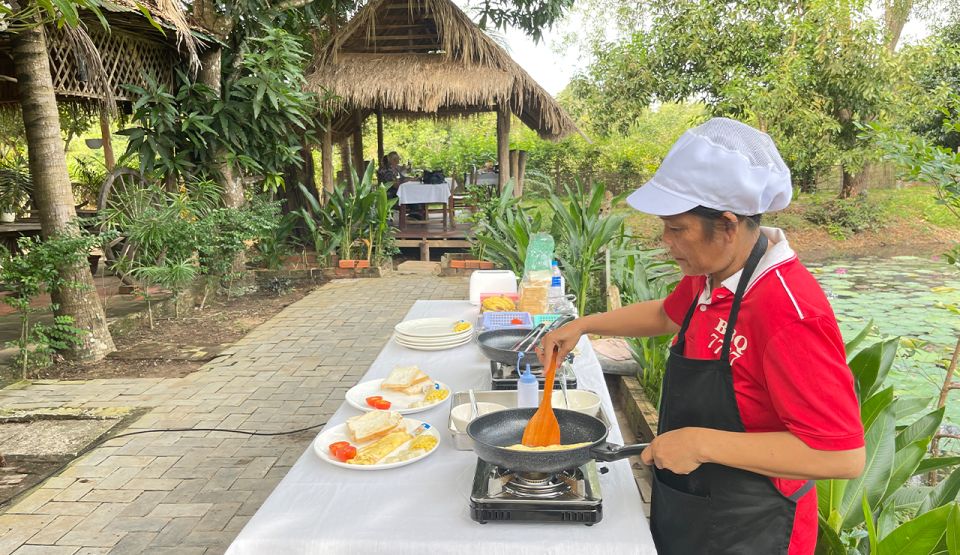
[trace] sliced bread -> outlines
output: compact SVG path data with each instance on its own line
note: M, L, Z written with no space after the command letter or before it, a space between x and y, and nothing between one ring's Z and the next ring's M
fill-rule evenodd
M395 367L381 384L381 388L391 390L402 392L415 385L424 382L429 381L430 377L416 366Z
M402 415L394 411L381 411L377 410L347 419L346 425L350 434L355 442L363 443L377 439L384 436L402 426Z

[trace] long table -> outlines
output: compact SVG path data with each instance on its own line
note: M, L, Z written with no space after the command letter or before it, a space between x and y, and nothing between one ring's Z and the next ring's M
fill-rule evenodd
M536 553L589 555L653 554L655 549L628 460L602 464L610 471L600 475L603 503L603 520L592 526L564 523L475 523L469 516L469 496L477 459L473 452L456 450L447 431L449 404L445 403L409 417L428 422L441 431L441 443L433 454L409 466L381 471L361 471L339 468L322 461L308 448L229 547L227 555L304 553L347 555L375 554L410 555L472 554L505 555ZM389 341L361 381L385 377L395 366L415 364L456 391L490 388L490 364L474 342L447 351L429 352L411 350ZM612 423L610 442L623 442L597 358L586 338L582 339L574 366L579 388L600 392L603 409ZM465 301L417 301L405 318L448 317L476 322L478 308ZM361 412L344 403L329 420L328 426L336 425Z

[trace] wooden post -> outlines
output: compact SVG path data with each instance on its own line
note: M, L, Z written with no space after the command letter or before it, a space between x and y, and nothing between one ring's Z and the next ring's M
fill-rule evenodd
M518 168L516 172L517 176L517 189L518 191L517 196L522 196L525 178L525 172L528 156L528 152L520 149L518 157Z
M321 138L321 162L322 168L321 181L325 199L330 197L328 196L334 191L333 170L332 128L332 123L328 117L325 123L325 128Z
M352 188L352 175L350 171L351 155L350 141L345 138L340 143L341 173L341 177L338 181L345 183L347 186Z
M506 185L510 175L510 159L509 150L510 122L511 113L508 106L499 106L497 113L497 146L499 170L498 179L498 186L501 193Z
M377 144L378 148L377 153L378 157L375 164L379 165L382 164L385 155L383 121L383 112L382 108L378 108L376 113L377 121Z
M520 197L522 193L520 180L518 172L519 160L519 150L513 149L509 151L510 157L510 176L514 184L514 189L513 191L514 197Z
M100 115L100 124L105 161L105 165L108 172L113 170L116 164L114 152L112 146L112 138L110 128L110 122L109 115L105 109L101 108Z
M363 132L363 120L358 110L355 114L355 128L353 136L353 165L359 179L362 179L365 170L363 148L363 140L362 136Z

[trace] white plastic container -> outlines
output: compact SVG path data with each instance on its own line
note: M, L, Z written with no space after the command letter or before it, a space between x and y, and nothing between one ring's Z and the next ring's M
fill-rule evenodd
M517 393L517 408L532 408L539 406L539 384L537 378L532 375L530 371L530 365L528 364L518 380Z
M474 305L480 305L480 295L484 293L517 293L517 277L511 270L476 270L471 274L469 292L469 302Z

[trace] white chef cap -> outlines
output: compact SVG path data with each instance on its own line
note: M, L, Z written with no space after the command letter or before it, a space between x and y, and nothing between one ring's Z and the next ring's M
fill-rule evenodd
M770 137L748 125L726 118L713 118L705 123L684 133L673 146L652 178L628 197L627 202L638 211L660 216L669 216L679 214L700 206L742 215L753 215L784 209L789 203L793 194L790 173Z

